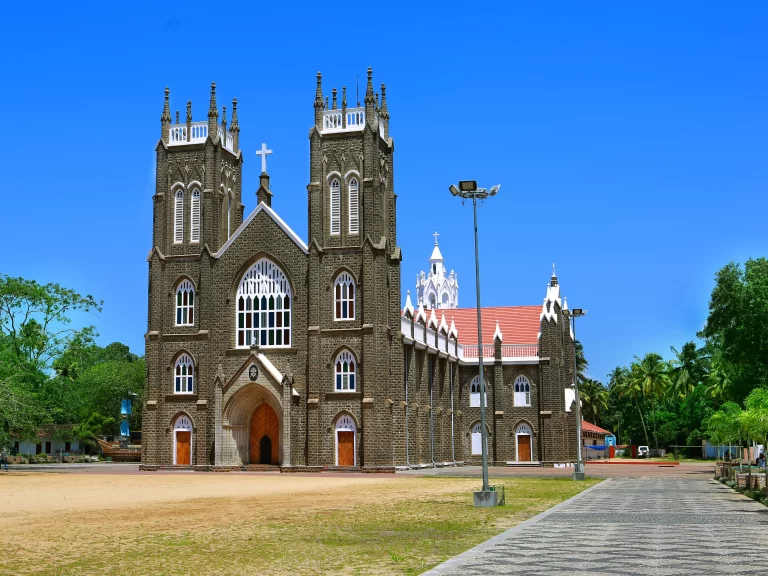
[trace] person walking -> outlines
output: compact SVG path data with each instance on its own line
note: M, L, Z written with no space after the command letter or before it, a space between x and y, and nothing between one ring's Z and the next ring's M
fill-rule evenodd
M5 465L5 470L8 471L7 459L5 449L2 449L2 451L0 451L0 467Z

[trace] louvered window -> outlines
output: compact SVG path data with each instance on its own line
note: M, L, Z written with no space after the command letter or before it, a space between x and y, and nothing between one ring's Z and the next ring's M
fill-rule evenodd
M519 376L514 383L514 406L530 406L531 402L530 395L530 381L524 376Z
M182 190L178 190L175 194L174 217L174 243L179 243L183 242L183 209L184 195Z
M291 343L291 287L283 271L267 258L262 258L247 271L240 283L237 296L237 348L248 348L255 344L263 347L289 347Z
M184 280L178 285L176 296L176 325L183 326L189 326L194 325L194 289L190 280Z
M340 235L340 183L338 179L334 179L330 185L330 231L331 235Z
M357 178L352 178L349 183L349 234L359 234L359 186Z
M174 392L178 394L191 394L194 390L194 367L191 359L187 354L183 354L176 360L175 367L175 385Z
M350 320L355 318L355 284L353 279L349 273L344 272L337 277L334 287L335 320Z
M335 390L341 392L356 391L356 364L354 356L350 352L345 350L338 355L335 364Z
M191 198L191 225L190 242L199 242L200 240L201 212L200 191L196 189L192 191Z
M470 407L481 407L481 389L480 380L479 376L475 376L470 384ZM487 408L487 402L485 397L484 399L484 403ZM488 384L486 379L485 384L486 389Z

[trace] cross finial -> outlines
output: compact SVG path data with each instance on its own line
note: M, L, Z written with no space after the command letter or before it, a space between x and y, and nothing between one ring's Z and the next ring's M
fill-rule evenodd
M552 276L554 277L556 276L555 269L555 263L553 263L553 269Z
M274 153L272 150L268 150L266 144L262 143L261 149L256 151L256 155L261 156L262 166L262 173L267 173L266 165L267 155Z
M433 234L433 235L435 239L435 245L438 245L438 238L439 234L436 230Z

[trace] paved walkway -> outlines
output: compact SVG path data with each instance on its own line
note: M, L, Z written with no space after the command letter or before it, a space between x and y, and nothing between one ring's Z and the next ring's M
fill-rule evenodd
M714 481L698 478L619 478L605 481L584 493L426 573L430 575L549 575L561 573L572 575L655 575L664 576L718 574L739 575L765 575L768 571L768 508L749 499Z

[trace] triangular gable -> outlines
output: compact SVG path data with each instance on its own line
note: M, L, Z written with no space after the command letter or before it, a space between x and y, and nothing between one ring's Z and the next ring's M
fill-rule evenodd
M220 258L232 244L247 227L257 214L263 211L267 213L273 220L293 241L305 254L309 254L309 250L305 242L282 220L272 208L261 202L256 208L244 221L215 255L216 258Z

